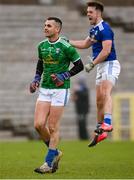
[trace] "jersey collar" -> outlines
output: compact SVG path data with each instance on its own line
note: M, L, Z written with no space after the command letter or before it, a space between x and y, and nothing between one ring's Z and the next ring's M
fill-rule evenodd
M56 41L52 42L51 43L48 39L48 41L50 44L54 44L60 41L60 36Z
M94 26L94 28L100 25L104 20L101 20L98 24Z

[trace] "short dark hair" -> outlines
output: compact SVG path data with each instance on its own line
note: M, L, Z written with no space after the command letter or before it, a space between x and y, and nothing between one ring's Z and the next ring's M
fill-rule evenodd
M104 11L104 7L103 3L102 3L98 1L91 1L87 3L87 6L90 7L95 7L97 9L95 10L100 10L102 13Z
M55 17L48 17L47 20L53 20L60 25L60 28L62 28L62 22L59 18Z

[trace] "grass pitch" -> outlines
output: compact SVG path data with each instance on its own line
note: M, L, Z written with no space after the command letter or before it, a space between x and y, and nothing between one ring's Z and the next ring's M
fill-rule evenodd
M0 142L0 179L127 179L134 178L134 142L126 142L128 141L121 142L115 142L105 141L99 144L93 148L87 148L88 141L62 141L59 147L63 152L63 157L60 163L60 168L56 173L50 174L37 174L33 172L33 169L39 166L43 163L44 155L48 151L44 144L40 140L39 142L33 141L28 142Z

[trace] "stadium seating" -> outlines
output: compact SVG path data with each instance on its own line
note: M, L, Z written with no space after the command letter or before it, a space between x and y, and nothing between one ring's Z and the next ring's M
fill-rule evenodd
M59 16L63 21L63 35L65 35L71 39L78 39L85 38L88 34L88 18L80 16L78 12L74 11L70 11L65 7L53 6L49 7L41 6L23 6L11 5L13 6L5 5L0 5L0 78L0 120L1 130L3 120L8 120L14 128L14 134L22 135L27 134L29 138L36 137L36 134L33 129L33 122L34 108L37 95L31 95L28 91L29 84L33 77L35 69L37 56L37 49L36 49L38 42L44 39L43 34L43 23L45 18L49 16ZM134 45L133 47L134 37L134 33L125 32L121 27L117 26L114 29L116 37L116 45L118 56L122 66L122 72L117 86L114 92L125 91L133 91L134 87L133 80L133 74L134 70L133 59ZM73 103L71 100L64 113L61 125L61 138L68 139L76 139L78 136ZM95 125L96 116L95 113L95 88L94 84L95 74L94 70L90 75L82 72L87 78L87 81L89 85L91 97L91 112L89 118L89 123L88 127L91 131ZM125 8L121 12L117 9L109 8L106 13L115 18L120 17L126 21L133 22L133 9ZM87 63L87 57L91 50L79 50L84 63ZM72 88L75 81L77 77L73 77L72 80ZM127 14L131 11L131 15Z

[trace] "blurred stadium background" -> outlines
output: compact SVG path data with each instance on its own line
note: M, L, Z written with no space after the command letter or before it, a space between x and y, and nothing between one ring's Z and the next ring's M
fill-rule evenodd
M63 22L63 29L62 34L72 39L79 39L84 38L87 36L89 24L87 17L85 15L85 3L88 1L82 0L14 0L0 0L0 141L4 140L23 139L39 139L33 127L34 108L37 95L31 95L28 90L29 85L34 75L37 57L37 43L44 39L43 32L43 27L44 19L49 16L56 16L61 18ZM113 94L114 102L114 130L110 139L119 140L134 140L134 70L134 0L115 0L111 1L101 0L105 5L104 18L111 24L115 33L116 46L117 50L118 58L121 64L122 68L121 74L118 82ZM61 122L61 138L66 139L78 139L78 135L73 102L70 99L70 102L66 109ZM88 128L90 133L92 132L95 126L96 122L95 97L95 70L91 74L87 74L83 71L82 73L86 78L88 86L90 90L91 103L91 111L88 118ZM85 50L79 51L84 63L87 63L87 56L91 53L89 49ZM78 76L72 78L72 87L78 77Z

